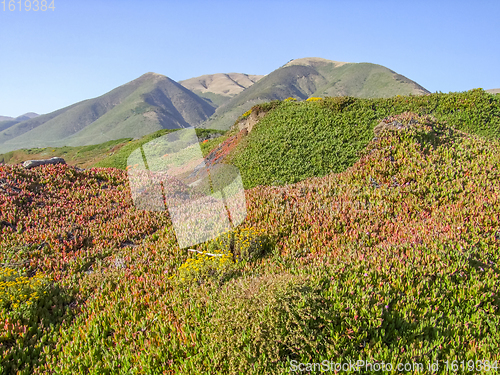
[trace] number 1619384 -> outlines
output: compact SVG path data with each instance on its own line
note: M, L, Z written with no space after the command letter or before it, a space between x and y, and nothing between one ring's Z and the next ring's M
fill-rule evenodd
M3 11L45 11L50 10L54 11L55 9L54 0L49 1L43 0L31 0L33 1L27 0L3 0L0 1L1 7Z

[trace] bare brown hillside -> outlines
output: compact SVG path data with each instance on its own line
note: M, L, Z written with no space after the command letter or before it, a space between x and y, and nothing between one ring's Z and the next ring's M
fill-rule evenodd
M226 74L222 73L213 74L205 75L181 81L178 82L188 89L195 92L206 93L208 92L220 95L231 97L238 94L246 88L248 88L263 77L263 75L251 75L240 73L230 73Z

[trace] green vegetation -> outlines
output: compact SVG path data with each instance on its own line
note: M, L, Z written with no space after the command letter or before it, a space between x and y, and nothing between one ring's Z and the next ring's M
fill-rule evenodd
M44 361L45 356L56 345L57 337L56 326L62 325L63 317L69 318L73 313L66 308L71 300L66 291L54 286L50 278L38 272L30 278L19 265L7 265L0 268L0 322L2 322L2 329L0 333L0 373L5 374L16 373L16 368L34 368Z
M125 145L113 155L93 165L95 167L111 168L126 169L127 165L127 160L131 153L139 147L151 141L152 140L175 131L171 129L164 129L143 137L138 140L132 141ZM219 130L205 129L196 129L196 133L199 139L206 139L208 135L213 134L225 133ZM206 143L201 143L202 152L207 149L208 145L206 145L211 141L213 145L216 141L220 142L219 138L214 138Z
M93 167L108 167L122 169L126 169L126 164L129 154L140 146L156 138L175 131L171 129L163 129L136 140L129 138L120 139L98 144L86 146L78 146L74 147L68 146L52 148L41 148L23 149L9 152L5 154L0 154L0 163L13 164L18 164L30 159L45 159L55 157L60 157L64 158L67 164L74 165L84 168ZM196 133L201 143L202 152L206 155L210 150L215 145L221 142L222 137L218 137L207 140L211 135L218 136L225 133L224 131L208 129L196 129Z
M130 138L125 138L94 145L73 147L67 146L56 148L41 148L23 149L9 152L5 154L0 154L0 162L10 164L17 164L32 159L45 159L55 157L63 157L68 164L75 165L82 167L87 167L98 162L99 160L107 158L133 139Z
M364 149L373 136L373 129L380 120L392 114L398 114L409 111L418 115L432 114L437 120L459 130L491 139L500 137L500 101L497 96L486 93L480 89L465 92L445 94L439 93L422 96L398 96L386 99L362 99L350 97L334 97L312 102L284 102L275 101L256 106L253 110L269 112L243 142L238 145L229 158L241 171L245 188L250 188L260 185L267 185L293 183L315 176L324 176L332 172L337 173L344 171L358 160L358 153Z
M344 97L305 102L277 102L260 106L270 111L230 156L237 162L249 185L278 177L295 178L301 181L285 186L260 185L245 191L247 216L240 226L214 240L191 247L194 252L179 248L172 222L166 212L137 210L131 200L126 171L112 168L93 168L81 171L67 165L51 165L29 170L10 165L0 165L0 290L8 300L0 308L0 364L3 373L38 374L290 374L291 362L355 362L416 363L439 365L436 374L498 372L500 339L500 180L499 97L477 90L461 93L369 100ZM383 119L402 123L401 130L384 130L373 140L373 128ZM280 160L285 166L289 157L295 157L298 169L279 176ZM251 153L269 174L248 172ZM331 163L308 169L300 166L315 156ZM252 147L252 143L266 138L264 155L262 159ZM339 151L333 159L328 152L314 154L316 147ZM453 361L463 361L467 370L452 371ZM215 142L226 140L238 133L237 126ZM206 253L226 254L222 257L208 257ZM332 164L340 173L327 172ZM376 373L361 367L359 373ZM291 144L282 149L283 139Z

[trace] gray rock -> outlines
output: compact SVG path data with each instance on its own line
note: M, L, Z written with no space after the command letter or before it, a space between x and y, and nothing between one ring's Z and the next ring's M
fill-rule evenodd
M29 160L24 162L23 165L24 168L28 169L39 166L43 165L54 164L66 164L65 160L62 158L56 157L54 157L50 159L38 160Z

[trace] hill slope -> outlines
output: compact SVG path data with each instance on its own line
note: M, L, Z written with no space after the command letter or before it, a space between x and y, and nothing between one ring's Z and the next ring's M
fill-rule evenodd
M231 100L217 108L213 116L201 126L213 129L228 129L240 115L248 110L254 105L265 101L280 100L290 97L298 99L306 99L312 96L339 96L344 95L364 98L387 97L413 94L418 95L428 93L428 91L416 83L403 76L399 75L393 71L380 65L365 63L350 63L340 62L318 58L305 58L291 61L263 78Z
M70 146L94 144L127 137L139 137L161 129L173 129L196 125L206 119L213 113L215 108L193 93L169 78L155 73L147 73L137 79L119 87L99 97L80 102L54 112L12 125L0 132L0 152L7 152L15 149L51 146Z
M215 74L205 75L181 81L179 83L196 94L206 99L211 104L217 107L226 102L231 98L237 95L252 85L263 77L262 75L251 75L239 73L230 73L228 74L219 73Z
M242 118L227 134L223 144L219 145L208 159L230 162L240 169L245 189L261 185L281 185L298 182L310 177L321 177L333 172L342 172L358 160L358 154L374 136L376 126L384 119L396 120L388 116L407 113L407 123L412 116L416 119L430 115L439 122L460 131L489 139L500 139L500 97L495 97L479 89L466 92L445 94L437 93L424 96L402 96L389 98L369 99L346 97L330 97L322 100L309 102L289 102L285 101L266 103L254 107L250 116ZM250 130L248 121L261 116L265 114Z
M127 138L114 140L98 144L83 146L68 146L58 147L21 149L0 154L0 163L4 163L9 165L20 164L27 160L45 159L49 159L53 157L62 157L70 165L76 166L80 168L101 167L108 167L120 169L125 169L128 156L136 149L147 142L176 130L177 129L163 129L158 131L144 136L138 139ZM196 128L196 132L203 152L208 153L210 145L216 142L222 131Z

